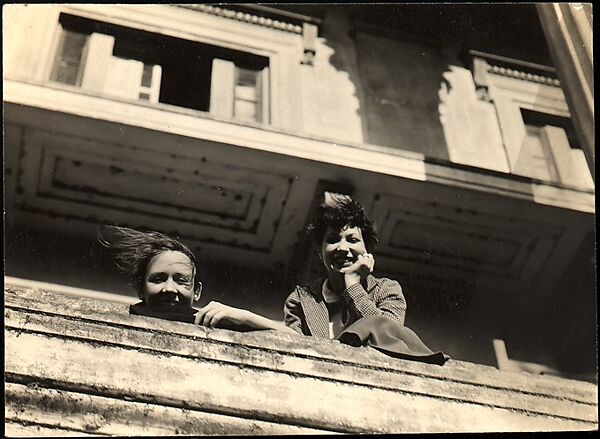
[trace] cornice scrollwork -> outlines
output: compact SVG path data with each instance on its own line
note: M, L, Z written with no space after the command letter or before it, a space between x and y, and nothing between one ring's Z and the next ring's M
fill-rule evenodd
M488 87L489 83L488 74L493 74L546 85L556 87L561 87L560 81L556 76L554 69L551 67L533 63L485 53L476 51L471 51L472 59L472 70L475 83L477 87Z
M560 82L558 79L549 77L526 72L494 65L490 65L488 71L491 73L514 78L553 86L560 87Z
M202 4L175 4L174 6L183 8L218 16L243 22L253 24L291 33L302 34L303 29L300 25L257 15L220 7Z

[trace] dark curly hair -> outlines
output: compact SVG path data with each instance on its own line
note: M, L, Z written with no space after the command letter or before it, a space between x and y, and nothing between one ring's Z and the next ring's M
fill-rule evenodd
M318 246L322 243L326 230L330 225L333 229L340 230L346 226L353 227L360 227L367 251L373 251L378 241L377 234L374 223L369 219L361 205L356 201L347 195L326 192L324 202L317 207L312 223L306 227L305 232L311 237L314 244Z
M193 266L195 276L194 291L199 291L200 283L197 277L197 268L194 254L184 244L161 233L153 231L142 232L131 228L105 225L98 229L97 233L99 243L109 250L118 268L128 276L130 284L137 292L140 298L143 297L144 285L148 267L153 258L165 251L177 251L187 255Z

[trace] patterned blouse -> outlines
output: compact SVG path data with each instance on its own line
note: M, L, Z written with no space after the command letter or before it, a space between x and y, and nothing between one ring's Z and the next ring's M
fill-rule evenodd
M385 278L378 278L368 275L366 289L360 284L352 285L342 293L343 308L342 313L342 323L346 326L365 316L384 315L404 325L406 309L406 303L400 284L396 281ZM323 297L322 288L324 279L321 278L310 284L296 287L286 300L284 306L284 324L301 334L323 338L330 338L329 322L330 323L328 307Z

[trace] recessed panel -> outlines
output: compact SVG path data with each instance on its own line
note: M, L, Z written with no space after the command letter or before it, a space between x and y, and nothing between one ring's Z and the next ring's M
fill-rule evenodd
M530 222L525 219L507 215L494 215L481 211L459 207L441 203L416 200L389 195L378 195L372 205L372 216L379 227L380 241L378 247L377 265L382 271L419 278L450 282L460 281L482 290L511 292L528 291L533 288L547 260L554 250L563 232L561 228Z
M23 159L20 165L18 206L23 209L59 218L68 218L97 223L119 223L165 231L196 241L267 252L271 247L291 182L286 176L262 170L251 169L241 166L142 150L136 147L97 142L89 139L68 137L37 131L29 131L25 139Z

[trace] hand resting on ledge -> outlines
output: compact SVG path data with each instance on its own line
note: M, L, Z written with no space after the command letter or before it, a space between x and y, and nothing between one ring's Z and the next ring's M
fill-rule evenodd
M259 315L245 309L241 309L226 305L216 301L211 301L205 306L201 308L195 316L194 323L204 326L218 328L247 331L260 329L267 330L279 330L290 333L297 333L282 322L272 320Z

